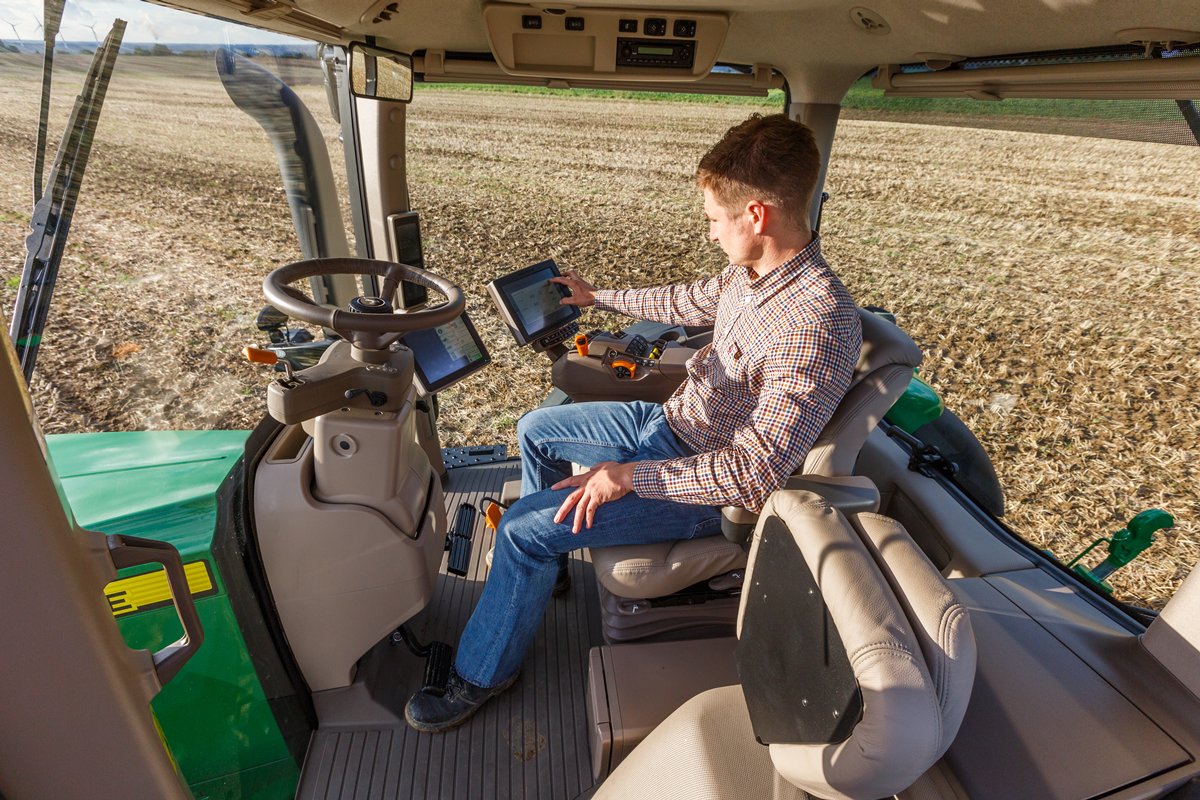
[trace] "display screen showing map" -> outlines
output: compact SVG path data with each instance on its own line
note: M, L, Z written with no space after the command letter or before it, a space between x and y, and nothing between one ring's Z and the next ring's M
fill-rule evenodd
M473 325L465 313L452 321L435 328L411 332L404 336L403 343L413 351L418 378L427 393L438 392L490 363L490 358Z

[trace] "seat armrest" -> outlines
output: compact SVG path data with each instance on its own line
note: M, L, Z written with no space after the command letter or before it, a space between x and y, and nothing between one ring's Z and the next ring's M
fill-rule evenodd
M819 475L792 475L785 483L784 488L810 491L822 497L832 507L847 515L876 512L879 508L880 498L879 490L870 478L863 476L839 476L835 477Z
M807 490L820 496L832 507L847 515L878 511L881 496L873 481L864 476L850 476L792 475L785 483L784 488L791 490ZM722 510L721 526L723 535L731 542L742 544L748 541L758 520L758 515L744 508L726 505Z
M758 514L737 506L726 506L721 509L722 516L721 525L722 533L727 540L736 544L743 545L749 540L758 520Z

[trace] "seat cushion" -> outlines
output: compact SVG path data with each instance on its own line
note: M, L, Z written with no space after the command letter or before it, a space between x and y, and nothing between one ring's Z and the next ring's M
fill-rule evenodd
M721 535L672 542L593 548L591 552L592 563L599 582L612 594L626 598L648 598L659 597L679 591L695 583L746 566L747 554L740 546L730 542Z
M740 686L731 686L707 691L689 700L649 734L617 768L595 793L592 800L627 800L631 798L652 798L660 800L802 800L809 795L783 780L774 769L769 750L756 742Z

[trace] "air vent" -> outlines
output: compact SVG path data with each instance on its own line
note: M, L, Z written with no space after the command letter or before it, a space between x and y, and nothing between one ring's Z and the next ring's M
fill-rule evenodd
M864 7L855 7L850 10L850 17L856 26L869 33L877 35L884 35L890 33L891 29L889 24L879 13Z
M381 23L390 21L393 15L397 13L399 9L399 0L380 0L365 11L360 18L360 23L369 23L373 25L377 25Z

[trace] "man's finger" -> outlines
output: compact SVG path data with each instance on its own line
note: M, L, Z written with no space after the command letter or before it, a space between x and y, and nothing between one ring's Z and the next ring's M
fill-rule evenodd
M554 523L562 523L571 509L578 501L582 494L583 489L578 489L567 496L554 518Z
M586 509L592 499L585 494L581 498L580 502L576 505L573 523L573 533L576 534L580 533L586 513Z
M552 485L551 489L556 490L581 485L586 477L586 473L583 474L570 476Z
M593 524L597 508L601 504L597 502L593 502L588 505L586 512L586 526L589 530Z

